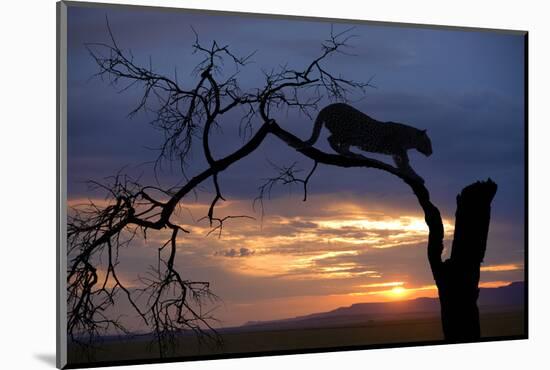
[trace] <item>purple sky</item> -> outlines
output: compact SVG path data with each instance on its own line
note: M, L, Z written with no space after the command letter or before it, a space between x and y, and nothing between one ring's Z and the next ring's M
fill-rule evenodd
M453 223L456 194L466 185L489 176L500 186L494 201L486 262L490 265L513 265L517 268L483 274L485 282L523 280L524 236L524 38L521 34L431 29L355 24L352 56L340 55L329 60L325 67L349 78L365 81L374 76L373 83L377 87L355 97L354 106L375 118L406 123L429 131L435 153L429 158L410 151L412 165L424 179L445 219ZM311 204L302 205L298 188L289 198L287 188L275 193L266 210L268 215L262 227L235 225L230 239L208 240L200 226L190 241L181 264L191 276L212 281L214 290L227 302L226 323L237 324L275 298L294 302L295 311L274 313L266 318L311 312L350 300L329 301L323 306L305 304L307 296L341 296L357 292L355 287L372 285L374 280L404 281L416 288L432 284L420 230L407 229L407 219L392 229L373 222L420 216L420 210L409 189L398 180L373 170L343 169L320 166L310 183ZM148 123L152 117L141 113L130 119L126 116L136 104L141 91L138 87L120 94L105 82L91 76L99 70L83 44L91 42L108 42L106 14L119 45L132 52L139 63L148 64L150 56L156 72L173 75L175 68L181 81L194 81L190 73L198 58L190 53L194 27L206 45L214 39L242 55L257 50L253 62L238 77L245 87L262 86L261 71L285 64L298 69L319 54L321 42L330 34L329 22L175 12L133 8L91 8L69 7L68 14L68 199L94 198L100 194L90 193L84 182L89 179L100 180L126 166L125 172L142 176L142 182L154 182L152 168L142 164L155 158L161 137ZM252 202L263 179L274 173L267 160L283 166L296 161L307 170L311 163L271 137L255 153L221 174L220 181L230 209L241 209ZM219 157L242 143L230 116L222 132L212 137ZM408 245L383 249L351 247L351 239L368 240L368 228L381 239L406 237ZM281 125L305 139L313 126L310 118L281 112L278 116ZM124 267L129 280L152 255L140 242ZM162 185L172 185L182 180L179 172L166 170L158 176ZM299 259L306 269L259 270L268 261L291 267ZM191 174L205 167L204 162L196 150L188 170ZM323 240L306 239L308 226L328 233ZM300 236L299 250L279 237L287 234ZM329 217L336 200L351 205L334 211L340 223ZM347 222L362 211L369 222L359 225ZM209 186L205 186L197 206L209 200ZM255 247L246 244L246 235L264 243ZM349 28L349 24L334 23L335 30ZM350 271L349 275L329 275L330 271ZM318 147L331 151L322 139L318 141ZM335 240L329 249L324 241Z

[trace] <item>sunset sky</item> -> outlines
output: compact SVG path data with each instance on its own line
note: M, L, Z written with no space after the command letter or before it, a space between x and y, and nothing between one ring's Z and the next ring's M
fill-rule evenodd
M264 215L252 204L264 179L275 174L271 162L283 167L295 163L307 173L313 163L270 136L257 151L221 174L220 183L226 200L217 209L218 215L245 214L256 218L229 221L220 237L216 234L208 236L209 224L201 220L213 196L210 182L204 183L196 197L186 197L174 219L192 232L179 240L177 266L187 279L211 281L213 291L220 297L216 314L224 326L239 325L250 320L268 320L323 311L354 303L403 299L436 294L426 255L427 227L413 193L401 181L377 170L320 166L310 181L308 201L303 203L301 188L277 188L265 204ZM456 194L467 184L490 177L499 185L493 207L486 258L482 268L482 286L499 286L524 279L524 38L514 33L446 30L355 24L352 56L339 55L326 62L326 68L351 79L366 81L373 77L374 88L354 97L353 105L376 119L403 122L428 131L435 152L429 159L416 152L409 152L414 170L421 174L444 218L447 247L452 239ZM88 198L100 203L104 194L88 190L85 180L101 180L120 170L141 178L141 183L156 183L150 163L163 137L147 123L154 117L141 113L129 119L127 115L137 104L141 91L137 87L120 94L106 82L92 76L99 70L83 44L93 42L108 42L106 15L120 47L131 50L137 62L148 65L150 56L155 71L173 76L175 68L182 83L193 83L196 77L190 75L199 57L191 54L192 25L207 46L215 39L243 56L257 50L252 63L238 75L244 87L262 87L262 72L285 64L299 69L320 54L320 44L330 33L330 22L174 12L128 8L112 9L68 7L68 194L70 206L84 203ZM150 232L147 241L137 240L121 253L120 277L131 287L147 266L155 261L158 246L168 238L165 232ZM244 142L238 135L238 115L219 123L224 130L212 136L217 158L230 152ZM294 113L279 112L276 117L281 125L304 139L311 133L312 120ZM159 182L168 188L183 181L177 165L159 173ZM193 152L187 172L191 176L207 166L199 150ZM317 147L330 152L323 133ZM335 30L346 30L350 24L334 23Z

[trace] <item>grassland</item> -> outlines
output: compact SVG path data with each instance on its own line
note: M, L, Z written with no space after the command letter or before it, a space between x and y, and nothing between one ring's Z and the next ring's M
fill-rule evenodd
M178 352L173 355L177 357L217 355L224 354L237 355L241 353L294 350L310 350L327 348L360 346L439 341L443 341L440 319L436 316L413 319L376 321L368 320L358 320L336 327L318 327L264 331L242 329L225 331L221 333L224 343L222 347L199 345L195 336L182 336L179 340ZM69 347L69 364L76 364L90 361L99 363L126 360L145 360L159 357L154 346L150 346L150 340L131 340L133 341L104 342L93 354L91 358L85 357L79 352ZM523 311L488 313L481 315L482 337L488 338L518 336L525 334Z

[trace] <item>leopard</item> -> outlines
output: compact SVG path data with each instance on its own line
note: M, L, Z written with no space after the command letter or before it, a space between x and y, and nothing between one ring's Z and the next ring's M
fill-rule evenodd
M432 155L432 145L426 129L418 129L406 124L391 121L383 122L375 119L346 103L334 103L324 107L317 115L311 136L305 143L305 147L312 147L319 138L323 125L331 133L327 140L333 150L344 156L366 158L351 151L349 147L356 147L363 151L367 152L391 155L394 162L399 170L417 178L423 182L422 178L416 174L410 165L407 150L414 149L428 157Z

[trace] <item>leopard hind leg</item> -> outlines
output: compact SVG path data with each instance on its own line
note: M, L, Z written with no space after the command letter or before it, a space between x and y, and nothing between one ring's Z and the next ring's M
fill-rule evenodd
M360 158L364 158L364 157L358 154L354 153L350 151L350 144L344 141L333 135L332 135L327 138L327 139L332 149L338 153L345 156L349 157Z

